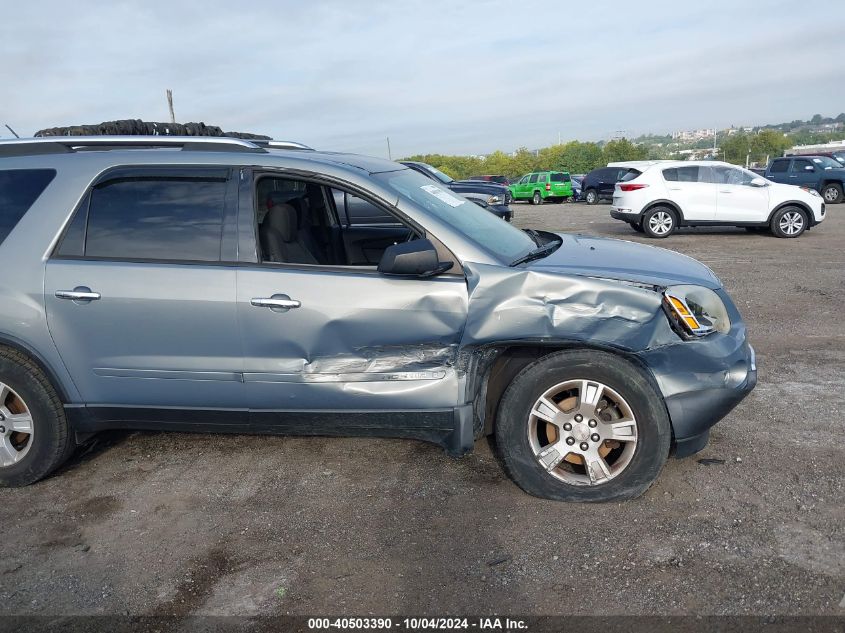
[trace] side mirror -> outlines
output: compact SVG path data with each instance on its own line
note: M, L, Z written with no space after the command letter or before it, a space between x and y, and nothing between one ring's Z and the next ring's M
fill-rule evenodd
M768 181L761 177L757 177L750 180L750 185L756 187L764 187L769 185Z
M412 241L391 245L385 250L378 266L378 272L386 275L424 277L430 277L447 271L453 267L452 262L439 262L437 251L431 242L426 239L417 239Z
M806 165L804 168L806 172L811 172L815 171L814 167L810 165Z

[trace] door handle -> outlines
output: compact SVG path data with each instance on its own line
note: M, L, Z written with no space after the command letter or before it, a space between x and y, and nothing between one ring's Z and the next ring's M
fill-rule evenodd
M72 290L58 290L54 293L56 297L62 299L72 300L76 302L89 302L94 300L98 300L101 298L101 294L90 290L90 288L84 287L77 287Z
M301 307L301 302L297 300L292 300L288 295L282 294L275 294L268 298L251 298L250 304L255 307L269 308L274 311L281 312L285 312L289 310Z

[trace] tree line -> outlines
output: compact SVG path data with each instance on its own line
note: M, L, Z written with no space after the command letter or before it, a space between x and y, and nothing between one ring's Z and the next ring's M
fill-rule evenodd
M501 151L496 151L484 158L469 156L454 156L438 154L415 155L404 159L428 163L456 179L485 174L505 175L513 179L533 171L550 170L581 174L614 161L631 160L643 160L648 158L648 148L623 138L602 144L590 142L573 141L544 148L534 152L522 147L511 155Z

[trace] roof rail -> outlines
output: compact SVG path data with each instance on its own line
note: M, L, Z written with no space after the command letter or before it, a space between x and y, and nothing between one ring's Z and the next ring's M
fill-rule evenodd
M260 139L256 140L250 139L250 141L261 147L266 147L276 149L288 149L309 150L313 151L313 148L301 143L292 141L270 140L266 140Z
M82 149L118 149L130 147L141 148L179 148L183 150L204 151L241 151L257 153L267 152L261 146L250 140L227 137L172 136L53 136L46 137L4 140L0 140L0 157L73 152Z

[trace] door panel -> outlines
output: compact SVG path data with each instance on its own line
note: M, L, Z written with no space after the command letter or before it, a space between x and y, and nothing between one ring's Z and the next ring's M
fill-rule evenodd
M792 161L787 182L789 184L816 189L818 184L819 178L816 169L811 160L807 159L796 159Z
M467 289L464 277L446 276L429 279L392 279L370 272L335 271L277 266L242 267L237 273L238 317L244 344L244 380L251 410L307 411L333 409L430 409L456 406L459 394L459 381L454 364L457 344L467 316ZM254 298L266 298L285 295L300 306L281 310L254 306Z
M46 266L45 296L48 324L61 356L85 402L91 404L227 408L244 406L243 396L241 344L237 333L235 297L235 269L230 267L195 264L165 264L53 259ZM84 302L58 298L55 293L84 288L100 295L100 299Z
M755 175L740 169L718 166L713 168L714 181L717 185L717 212L716 219L721 222L764 222L768 220L769 202L769 192L767 187L755 187L750 185Z
M677 203L683 214L684 219L688 221L714 221L716 217L717 193L717 186L714 182L710 167L687 166L678 168L664 169L663 174L670 199Z

